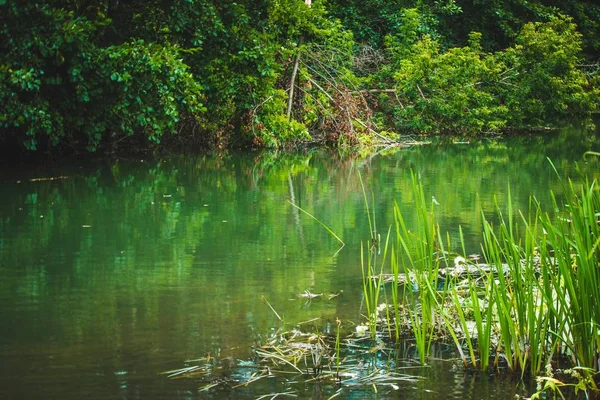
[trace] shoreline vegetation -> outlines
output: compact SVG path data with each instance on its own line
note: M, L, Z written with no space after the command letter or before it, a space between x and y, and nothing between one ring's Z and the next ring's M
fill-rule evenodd
M360 307L365 319L357 324L338 320L320 328L318 318L297 324L288 323L267 300L263 300L280 322L280 327L255 345L251 360L233 362L226 368L213 358L188 361L185 368L165 372L169 378L189 377L200 380L199 392L217 390L234 391L262 380L277 381L283 389L262 397L297 396L301 390L296 384L317 382L320 393L332 398L356 391L373 394L390 392L426 380L418 369L438 360L439 347L445 348L444 360L455 360L454 367L469 373L508 378L518 389L519 398L568 398L583 394L587 398L598 398L600 394L600 306L597 300L600 296L600 194L597 181L584 180L581 185L564 179L562 193L553 193L550 210L531 196L528 210L513 210L510 200L505 211L497 208L494 223L482 213L483 229L480 254L467 254L461 228L459 243L451 243L450 235L441 231L434 214L434 200L428 201L417 177L413 175L414 209L407 212L416 214L416 228L409 229L398 206L394 204L394 220L385 234L378 233L375 213L371 214L368 197L363 185L366 212L369 216L370 238L361 245L363 300ZM308 301L327 301L342 294L307 293L298 295ZM335 235L329 228L317 220L330 234ZM221 378L225 369L230 379Z
M600 6L581 0L559 1L541 0L483 4L467 0L386 2L378 0L355 2L282 0L223 2L195 0L169 2L69 1L31 1L25 3L8 0L0 1L0 145L4 149L22 149L50 153L133 153L140 150L205 148L283 148L309 144L344 146L392 145L413 142L424 134L468 136L558 127L566 121L579 121L591 128L600 100Z

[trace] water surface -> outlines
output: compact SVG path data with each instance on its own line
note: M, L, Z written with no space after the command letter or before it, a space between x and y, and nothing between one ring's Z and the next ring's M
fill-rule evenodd
M359 172L365 184L380 232L385 232L392 221L394 200L405 210L409 225L413 220L411 170L438 204L434 208L441 227L457 240L459 224L464 230L469 252L477 252L481 229L480 208L493 220L495 205L506 207L509 193L515 209L527 210L530 194L549 206L549 190L561 191L561 181L546 157L550 157L561 176L578 177L577 168L599 178L598 160L582 161L583 151L600 148L599 140L580 132L564 131L557 135L451 144L434 144L399 150L390 149L358 158L321 150L295 153L257 153L237 155L176 156L161 159L105 161L78 163L61 162L42 168L4 168L0 173L0 399L59 398L187 399L208 397L255 398L272 390L259 385L234 392L197 393L198 385L193 379L170 381L157 373L183 366L183 361L211 354L220 359L247 359L252 346L281 323L261 298L266 298L289 325L319 317L311 329L331 330L337 317L349 331L361 318L360 243L370 238ZM437 361L420 373L427 379L408 388L413 398L511 398L522 389L504 378L489 379L452 370L450 361ZM296 295L306 290L317 293L344 292L339 298L307 302ZM289 204L290 200L317 217L346 242L345 248L319 224ZM398 398L407 392L390 390L369 397ZM307 386L299 397L320 397L318 387Z

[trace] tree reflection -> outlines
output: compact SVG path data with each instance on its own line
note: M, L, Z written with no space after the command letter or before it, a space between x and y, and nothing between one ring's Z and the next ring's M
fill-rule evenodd
M562 177L577 177L577 164L585 150L600 147L589 139L582 141L565 132L551 139L538 136L516 138L500 141L472 141L467 144L434 144L408 149L382 151L379 155L352 156L320 150L308 150L291 154L275 152L179 157L141 161L119 161L84 167L63 166L45 172L67 179L29 181L40 174L26 171L3 180L0 209L0 313L7 322L0 331L5 347L0 347L0 354L34 345L45 346L46 351L77 358L81 371L95 371L101 358L101 367L120 371L140 362L133 354L144 354L157 371L166 363L217 351L236 356L247 353L253 341L279 323L259 299L264 295L291 324L318 316L325 320L360 318L360 241L370 238L359 172L371 194L379 231L385 232L392 219L392 203L395 199L402 209L412 210L413 197L410 172L415 171L427 193L440 204L434 208L442 230L447 230L456 242L460 225L466 235L468 251L477 252L481 231L480 209L493 218L496 203L501 209L507 202L507 188L510 183L513 207L526 212L530 195L549 205L549 189L559 193L561 182L545 157L550 157ZM324 228L289 205L289 199L324 222L347 243L343 250L333 259L339 244ZM321 298L306 305L296 295L308 289L321 293L344 291L344 295L330 301ZM579 164L579 168L598 179L598 159ZM409 210L406 223L415 223Z

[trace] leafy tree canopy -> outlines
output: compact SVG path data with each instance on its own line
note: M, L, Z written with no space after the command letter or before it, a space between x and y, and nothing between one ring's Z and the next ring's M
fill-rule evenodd
M391 131L476 133L554 124L570 116L587 117L597 110L600 7L590 0L535 0L487 1L473 0L315 1L310 8L302 0L178 0L172 1L0 0L0 144L18 143L28 149L117 149L163 145L248 145L278 147L306 140L353 144L379 137L395 138Z

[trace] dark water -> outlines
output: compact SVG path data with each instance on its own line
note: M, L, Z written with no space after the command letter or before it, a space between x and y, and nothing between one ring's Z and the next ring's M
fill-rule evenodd
M423 184L427 196L435 196L438 222L455 240L462 225L469 251L476 252L481 229L480 206L492 218L495 204L507 205L509 182L513 207L526 211L529 195L534 195L544 204L550 204L549 189L559 191L562 183L545 157L550 157L561 176L577 176L577 167L599 178L598 160L582 161L583 151L600 148L600 141L583 133L565 131L555 136L425 146L354 157L319 150L296 154L268 153L220 156L172 157L163 159L69 164L65 162L43 168L17 169L5 167L0 173L0 399L99 399L114 398L131 399L256 398L275 389L261 384L237 390L198 393L198 382L192 379L168 380L158 372L183 367L183 361L211 353L221 359L246 359L253 344L280 323L261 297L266 298L289 325L319 317L313 329L330 331L339 317L347 330L361 320L360 243L370 237L359 173L371 195L379 230L384 232L392 221L392 203L396 200L412 222L411 169ZM528 389L507 378L470 375L452 368L453 361L434 361L429 367L416 369L426 379L394 390L389 388L374 393L371 387L351 395L356 398L514 398L514 394L527 394ZM317 217L346 242L344 249L320 224L288 204L289 199ZM307 302L297 296L306 290L317 293L344 292L340 297ZM306 383L299 397L327 398L318 386Z

